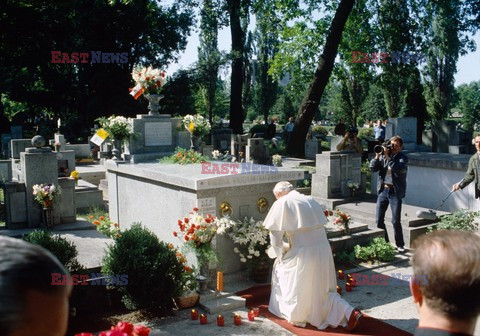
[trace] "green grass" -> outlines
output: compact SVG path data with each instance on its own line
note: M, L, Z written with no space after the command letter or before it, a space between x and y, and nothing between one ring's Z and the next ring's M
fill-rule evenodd
M78 214L79 217L84 219L86 220L90 220L89 217L92 216L94 217L92 218L98 218L101 216L108 216L108 211L103 207L102 207L97 206L89 208L86 212Z

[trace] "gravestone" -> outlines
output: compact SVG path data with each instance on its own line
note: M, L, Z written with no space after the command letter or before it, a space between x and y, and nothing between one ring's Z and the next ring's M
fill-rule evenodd
M66 145L66 141L64 135L62 134L57 133L55 134L54 135L54 141L55 143L59 143L61 147L59 148L64 149L65 149Z
M223 216L226 207L221 205L228 204L231 210L230 217L235 220L252 217L256 220L264 219L266 213L264 208L259 208L259 201L263 196L268 202L268 209L275 200L272 190L276 183L285 180L294 182L303 179L305 172L295 169L279 168L270 166L254 165L248 162L244 164L218 161L209 162L210 166L214 164L227 167L226 174L214 173L212 169L206 170L204 165L198 164L185 165L160 163L123 164L109 160L106 164L108 184L110 220L118 223L123 230L130 227L133 222L140 222L155 233L161 240L172 243L177 246L182 243L171 234L178 229L177 220L183 217L197 207L201 213L209 213L216 216ZM217 235L216 246L221 256L221 268L225 273L237 271L243 267L233 249L233 243L225 237Z
M236 159L238 163L246 158L246 152L247 140L251 137L247 134L243 135L239 134L231 134L231 155L233 155Z
M176 139L176 146L183 148L188 149L191 147L190 134L188 131L184 130L179 130L181 131L178 131Z
M361 155L353 153L329 152L316 155L316 173L312 174L312 185L311 194L313 196L325 199L340 198L344 198L352 196L347 183L357 184L360 188L356 191L355 196L363 194L365 190L362 186L361 173Z
M154 160L173 152L176 145L175 140L177 137L177 129L180 129L181 122L181 118L171 118L171 116L166 114L160 114L156 115L139 115L134 119L132 119L132 126L134 134L130 138L125 150L125 154L132 163Z
M305 145L305 157L308 159L315 159L317 154L321 154L322 153L321 140L312 139L310 140L306 140Z
M20 159L20 153L25 151L26 148L32 146L31 141L31 139L12 139L11 142L11 158L14 159Z
M334 136L331 138L330 147L330 151L333 152L337 152L337 148L336 148L339 143L343 140L343 136Z
M1 146L2 154L3 158L10 158L11 156L11 149L10 151L11 145L10 143L11 139L11 134L9 133L2 133L1 136Z
M403 142L403 146L405 150L415 150L416 146L417 122L417 118L413 117L404 117L402 118L389 118L386 128L386 135L385 139L390 139L393 135L398 135L402 138Z
M212 129L211 132L211 142L214 150L218 150L223 153L228 150L229 150L229 146L232 136L232 129L224 128L220 128L222 129Z
M268 149L264 143L264 138L247 138L246 155L246 162L251 162L259 164L270 164L271 160L269 156Z

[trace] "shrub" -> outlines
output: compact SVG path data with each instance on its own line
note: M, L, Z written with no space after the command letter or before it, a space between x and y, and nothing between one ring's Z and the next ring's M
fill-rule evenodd
M30 243L40 245L49 251L67 268L70 273L78 273L84 270L83 266L77 261L78 252L75 244L58 235L54 235L47 231L39 230L35 230L23 236L22 239Z
M173 306L172 298L182 295L182 279L184 267L177 259L176 252L165 243L160 241L154 234L139 223L134 223L131 228L123 232L121 236L115 240L114 244L108 246L106 256L104 257L102 270L103 274L128 275L128 285L111 285L123 295L122 300L127 309L146 309L151 311L170 310Z
M328 134L328 130L324 127L320 125L314 125L312 128L312 132L314 135L317 134L323 139L325 139Z
M429 232L436 230L451 230L474 231L478 231L479 227L477 222L475 222L476 217L480 216L480 211L470 211L466 209L462 209L450 214L439 216L440 220L435 228L429 228Z
M168 163L189 164L195 164L199 163L206 162L208 158L197 152L191 149L186 149L177 147L174 152L171 156L165 157L159 160L160 163Z
M395 250L393 246L386 242L384 238L374 238L370 245L362 247L360 245L356 245L354 248L355 253L355 257L363 261L372 261L376 260L381 261L393 261L395 254Z
M374 137L373 128L360 128L359 131L358 138L359 138L365 141L370 138L372 138Z
M249 132L251 135L252 136L256 133L265 133L266 131L267 125L263 124L255 124L257 125L253 125L250 129Z

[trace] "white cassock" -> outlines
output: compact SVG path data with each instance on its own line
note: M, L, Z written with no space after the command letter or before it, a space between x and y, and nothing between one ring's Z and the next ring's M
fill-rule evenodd
M332 252L325 232L324 225L327 221L323 211L324 207L309 196L291 190L288 194L275 201L264 221L264 226L270 230L270 237L272 246L268 252L271 258L276 258L273 269L272 280L272 289L269 305L270 312L298 326L305 326L307 322L319 329L324 329L328 327L346 326L353 309L336 291L336 276ZM283 241L283 235L287 236L288 244Z

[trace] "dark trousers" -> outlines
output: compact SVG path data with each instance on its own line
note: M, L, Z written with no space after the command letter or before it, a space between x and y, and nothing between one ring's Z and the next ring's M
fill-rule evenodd
M404 247L405 244L404 241L401 223L401 214L402 200L398 199L393 188L384 188L380 194L378 195L376 207L376 221L377 227L385 231L385 240L389 242L388 234L385 225L385 214L389 205L390 205L392 214L392 224L394 229L395 241L397 247Z

